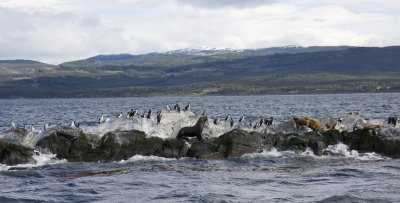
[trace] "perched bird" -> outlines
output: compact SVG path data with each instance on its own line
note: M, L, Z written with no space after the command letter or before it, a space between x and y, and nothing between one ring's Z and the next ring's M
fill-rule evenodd
M151 119L152 108L150 108L148 112L147 117L149 119Z
M231 119L230 126L233 127L234 123L233 119Z
M273 116L272 118L271 116L270 119L265 120L265 124L269 126L273 124L274 120Z
M203 110L202 114L200 115L205 116L206 114L206 110Z
M227 114L226 118L225 116L225 121L228 121L230 118L230 114Z
M15 123L12 121L11 122L11 129L12 131L16 129Z
M398 122L398 117L393 116L389 116L391 117L388 117L388 122L389 126L391 124L394 126L392 127L396 127L396 126Z
M136 107L134 111L132 108L130 114L129 112L129 117L135 117L137 113L137 109Z
M109 122L110 120L109 116L107 116L107 119L106 117L105 122Z
M178 103L178 101L174 107L174 110L178 110L179 104Z
M171 111L171 109L169 105L167 103L166 107L166 111L169 112Z
M128 112L126 116L126 118L130 118L130 112Z
M31 130L33 132L35 132L35 129L33 124L32 123Z
M256 122L254 126L254 130L255 129L260 126L260 123L258 122Z
M45 123L47 124L44 124L44 129L45 131L48 130L50 124L49 123Z
M249 126L252 127L252 120L250 120Z
M244 114L240 117L239 122L240 124L244 119Z
M339 118L338 121L340 124L343 120L343 118Z
M263 117L259 122L259 126L261 126L265 123L265 119Z
M160 124L162 116L161 112L160 110L157 114L157 124Z
M79 128L79 123L75 123L77 122L74 120L72 121L70 126L73 127Z
M103 113L102 113L100 118L99 119L99 124L102 124L104 121Z
M214 124L217 125L219 123L220 117L218 115L214 120Z
M117 118L121 118L123 114L122 113L121 111L116 117Z
M188 111L190 108L190 101L185 107L184 111Z

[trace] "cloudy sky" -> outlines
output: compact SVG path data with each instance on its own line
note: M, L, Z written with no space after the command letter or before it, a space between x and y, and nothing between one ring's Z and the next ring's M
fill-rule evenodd
M230 0L66 0L0 0L0 59L31 59L54 64L85 58L99 54L109 54L124 53L139 54L153 52L161 52L183 48L213 47L218 48L261 48L277 46L294 45L308 46L319 45L387 46L400 44L400 0Z

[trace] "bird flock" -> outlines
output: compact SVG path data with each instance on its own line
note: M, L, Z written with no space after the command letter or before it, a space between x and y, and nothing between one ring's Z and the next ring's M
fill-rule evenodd
M270 117L269 119L260 118L253 126L252 120L249 120L249 124L245 124L255 129L263 126L263 125L267 126L271 126L274 122L274 118ZM178 101L173 108L172 110L168 104L167 104L165 109L167 113L173 111L181 113L181 108ZM304 125L308 125L312 121L305 119L300 119L295 116L293 118L298 126ZM131 118L139 116L137 107L127 112L125 118ZM110 116L104 116L103 112L98 120L98 124L100 125L111 121ZM388 116L388 124L396 127L398 121L398 117L394 116ZM152 113L153 109L151 107L147 112L146 109L140 117L143 118L152 119ZM235 125L235 123L229 112L225 117L225 123L229 123L231 128ZM161 111L157 111L156 116L157 125L160 124L163 116ZM79 128L81 125L74 120L72 120L70 124L71 127ZM221 121L220 116L216 116L213 121L213 125L218 125ZM242 124L246 118L244 113L242 114L238 121L239 124ZM189 102L183 109L183 111L190 111L191 103ZM11 120L11 131L15 130L17 128L15 123ZM121 119L123 117L123 113L121 112L115 116L117 119ZM46 123L43 127L45 131L49 129L50 123ZM352 116L352 115L359 116L359 112L354 113L350 112L349 115ZM35 128L33 124L30 124L32 132L35 132ZM207 116L205 109L201 114L203 116ZM337 119L337 123L341 123L342 118ZM24 129L27 130L29 125L24 125Z

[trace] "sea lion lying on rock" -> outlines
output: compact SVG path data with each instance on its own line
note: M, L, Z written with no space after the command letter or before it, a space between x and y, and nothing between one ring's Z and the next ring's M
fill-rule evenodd
M308 117L303 118L305 119L301 119L297 116L294 116L293 119L296 123L297 128L299 128L301 126L305 126L310 127L313 131L317 131L321 129L321 125L319 121L316 119Z
M307 120L303 119L301 119L297 116L293 116L293 120L295 121L297 129L298 129L302 126L308 126L309 124Z
M207 116L201 116L198 120L194 126L190 127L185 127L181 128L177 135L176 139L185 139L189 137L197 137L199 141L202 140L202 136L201 134L203 130L205 122L208 120Z
M319 121L320 120L318 120L314 118L308 117L303 118L307 121L308 121L308 127L310 127L310 128L314 130L312 131L317 131L321 129L321 125Z

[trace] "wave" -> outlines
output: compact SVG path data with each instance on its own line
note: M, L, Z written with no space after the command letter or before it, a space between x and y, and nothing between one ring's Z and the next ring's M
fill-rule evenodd
M38 167L46 165L51 165L56 164L65 163L68 161L64 159L58 159L55 154L48 153L44 153L40 151L35 150L34 152L33 159L34 159L36 163L32 164L20 164L12 166L1 164L0 165L0 171L3 171L11 169L22 168L29 168Z
M153 155L149 156L138 155L134 155L134 156L126 160L122 160L117 163L119 163L123 164L127 163L138 162L162 162L174 161L178 160L174 158L169 158L154 156Z
M390 158L378 154L374 152L362 153L357 152L359 151L353 150L349 150L349 147L344 144L340 143L335 145L329 145L324 151L325 155L321 156L315 155L311 149L307 148L304 152L300 153L295 153L297 152L291 150L279 151L275 148L273 148L270 150L265 150L260 153L252 153L243 155L240 157L247 159L273 158L280 157L290 157L294 158L299 157L309 157L317 159L336 159L340 158L357 160L366 161L370 161L390 159Z

